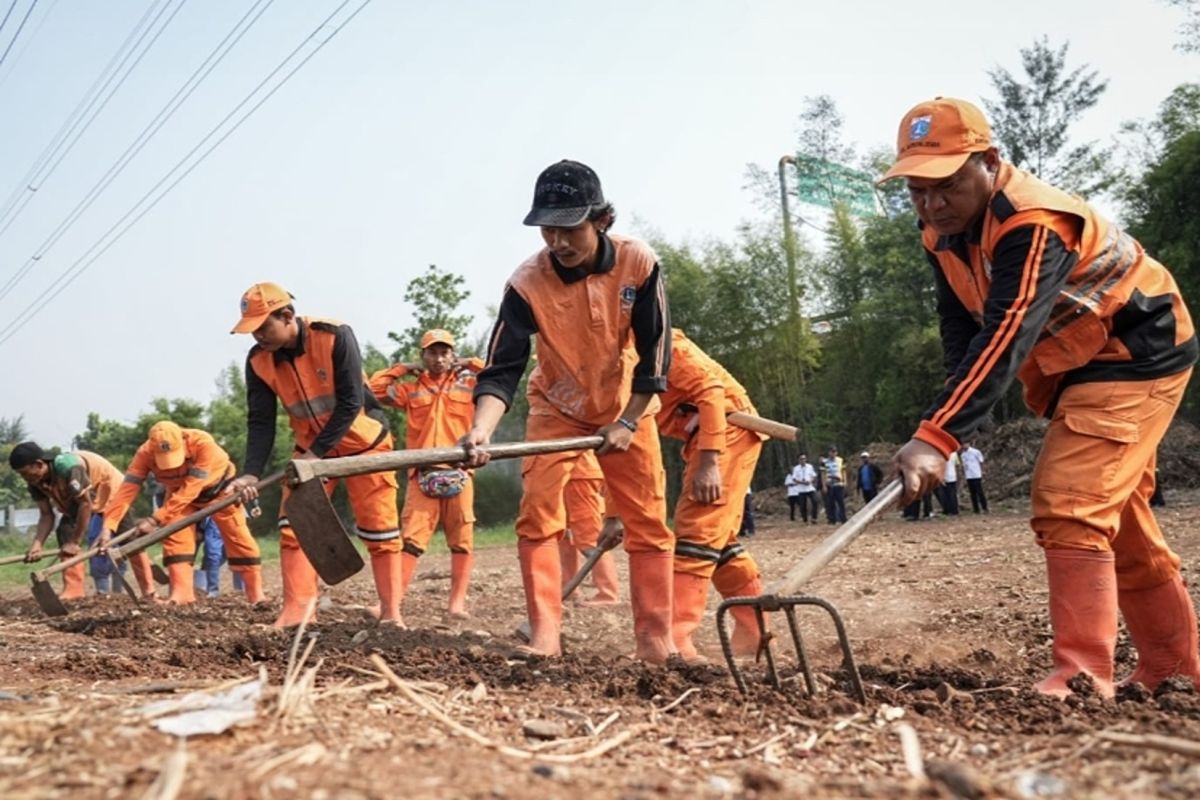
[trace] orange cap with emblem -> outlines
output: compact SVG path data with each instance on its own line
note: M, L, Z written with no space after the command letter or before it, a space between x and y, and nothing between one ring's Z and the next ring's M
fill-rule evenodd
M176 423L165 420L154 424L149 431L149 440L154 457L156 468L164 470L175 469L182 465L186 456L182 429Z
M420 341L420 347L422 350L438 343L445 344L453 348L456 346L456 341L454 336L448 331L444 329L432 329L424 333Z
M988 150L992 145L990 126L981 110L969 102L952 98L939 97L913 107L901 120L897 140L897 160L879 182L898 177L938 179L950 176L963 166L971 154Z
M255 284L243 294L240 304L241 318L230 333L251 333L259 328L272 312L291 304L294 296L277 284L268 282Z

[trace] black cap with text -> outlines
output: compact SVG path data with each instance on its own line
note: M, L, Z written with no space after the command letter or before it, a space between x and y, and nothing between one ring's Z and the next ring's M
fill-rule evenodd
M532 207L523 222L528 226L573 227L582 223L592 211L606 205L598 176L590 167L579 162L564 159L544 170L537 179Z

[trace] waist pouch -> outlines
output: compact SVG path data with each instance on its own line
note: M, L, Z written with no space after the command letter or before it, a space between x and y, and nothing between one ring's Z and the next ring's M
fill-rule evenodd
M418 470L417 477L418 486L424 495L433 498L451 498L461 494L469 477L464 470L457 468L432 467Z

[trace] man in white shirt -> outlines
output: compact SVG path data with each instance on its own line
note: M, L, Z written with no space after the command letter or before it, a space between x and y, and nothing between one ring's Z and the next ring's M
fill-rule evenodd
M806 454L801 453L796 464L789 475L784 479L788 492L788 497L791 521L795 521L795 508L799 505L803 522L808 523L811 509L811 523L816 524L818 520L818 503L816 487L817 474L815 468L807 462Z
M988 513L988 506L982 483L982 465L985 459L983 454L971 444L967 444L960 452L965 477L967 481L974 514Z
M944 514L949 515L959 515L959 507L957 485L958 459L957 454L951 454L946 463L943 485L937 491L937 495Z

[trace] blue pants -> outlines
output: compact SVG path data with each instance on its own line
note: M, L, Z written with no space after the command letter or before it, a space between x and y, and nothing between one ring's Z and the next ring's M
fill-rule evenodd
M219 591L220 568L225 559L224 544L217 526L210 516L197 525L198 531L203 537L203 556L201 562L201 568L194 573L194 583L196 588L206 592L210 596L215 596Z
M112 576L114 572L114 566L112 560L106 555L96 555L89 559L90 573L98 594L106 594L112 591ZM93 547L103 530L103 516L94 513L90 519L86 535L87 548ZM127 569L127 562L121 561L121 574L124 575Z

